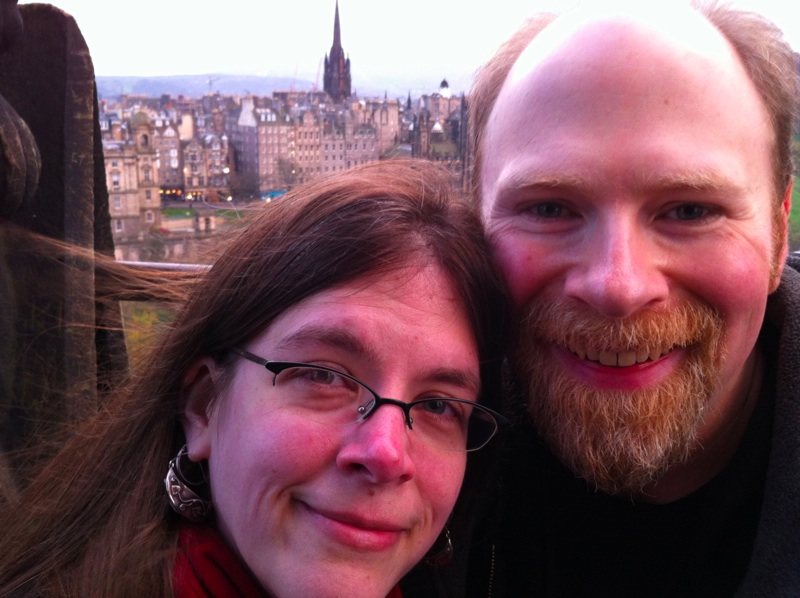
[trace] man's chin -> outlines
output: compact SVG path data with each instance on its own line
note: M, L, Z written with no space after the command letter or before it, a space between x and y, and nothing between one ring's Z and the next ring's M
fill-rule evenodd
M531 402L530 409L534 423L553 451L567 467L601 491L611 494L636 494L657 481L670 468L687 460L695 443L696 432L702 420L707 391L691 380L677 380L661 386L632 392L612 391L597 391L576 385L552 384L547 392L535 391L539 399Z

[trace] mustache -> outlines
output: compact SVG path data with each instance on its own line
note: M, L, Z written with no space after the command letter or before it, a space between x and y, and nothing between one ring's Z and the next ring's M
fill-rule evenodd
M676 305L649 310L623 318L607 318L571 300L562 298L555 301L535 300L529 304L521 322L515 344L520 345L538 341L557 345L585 357L586 352L614 353L636 351L655 356L666 353L673 349L711 342L716 345L720 341L718 333L722 326L722 319L712 307L698 301L686 300ZM532 334L537 338L520 338Z

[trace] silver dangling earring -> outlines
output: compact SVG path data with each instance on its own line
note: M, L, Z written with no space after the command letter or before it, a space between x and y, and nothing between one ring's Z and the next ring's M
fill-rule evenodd
M200 522L204 520L210 515L212 508L212 503L210 499L205 472L200 464L192 462L189 458L186 444L180 450L175 458L170 461L165 481L165 485L169 502L174 511L192 522ZM185 473L187 468L199 470L201 480L194 481Z
M449 530L446 526L438 537L436 542L424 557L424 562L429 565L441 567L450 564L452 560L454 550Z

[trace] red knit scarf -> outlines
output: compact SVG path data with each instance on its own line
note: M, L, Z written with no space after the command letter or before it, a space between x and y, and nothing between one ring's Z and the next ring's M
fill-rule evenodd
M215 529L207 525L183 524L179 534L179 550L174 569L174 589L176 598L249 598L266 597L266 593L230 549Z
M212 526L204 525L183 524L179 533L179 550L174 569L174 589L176 598L266 598L267 594L249 572L232 552L217 531ZM391 590L387 598L403 598L398 585Z

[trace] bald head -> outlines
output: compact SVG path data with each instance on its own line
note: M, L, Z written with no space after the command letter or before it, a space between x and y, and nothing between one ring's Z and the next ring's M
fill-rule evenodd
M654 42L648 51L658 53L657 39L666 40L676 48L702 61L703 55L713 70L707 71L705 79L707 85L727 84L729 73L745 74L761 100L774 137L771 155L777 204L793 173L791 142L798 95L794 56L778 29L759 15L706 4L697 9L686 6L647 7L612 11L605 5L605 12L584 10L557 17L551 14L536 15L499 49L495 56L478 71L470 97L470 139L476 158L473 174L473 191L480 202L486 138L492 131L490 119L500 95L532 71L534 66L548 58L550 69L564 69L565 76L593 76L600 93L603 75L608 82L620 73L614 69L625 64L641 50L633 49L634 55L628 54L622 48L615 54L609 51L601 61L599 53L616 48L619 36L625 34L631 40L637 35ZM516 96L513 101L535 106L536 98ZM646 75L648 67L645 62L642 73L630 72L632 76Z
M682 126L724 133L743 148L758 146L767 171L773 143L768 116L756 90L728 41L697 12L686 9L679 20L654 19L651 15L574 15L557 20L530 43L509 72L489 118L483 142L494 150L483 155L482 163L484 208L489 210L498 187L524 183L507 179L543 169L556 146L569 144L589 128L593 129L592 139L582 141L582 147L597 152L609 151L628 143L640 146L638 151L647 151L647 139L666 121L676 129ZM664 151L664 137L657 137L658 151ZM533 156L544 163L527 164ZM726 102L725 110L717 109L720 102ZM747 123L742 125L742 114L747 114ZM725 164L706 165L725 169Z
M717 29L701 14L687 6L668 8L648 5L613 11L604 3L604 10L586 9L569 13L556 19L529 42L514 63L504 85L517 79L521 74L537 68L538 64L567 53L573 54L568 59L583 58L590 62L598 52L608 52L624 42L638 42L641 47L651 45L655 48L669 44L684 48L687 54L706 54L719 57L731 55L731 47ZM625 60L627 50L623 49L620 58Z

